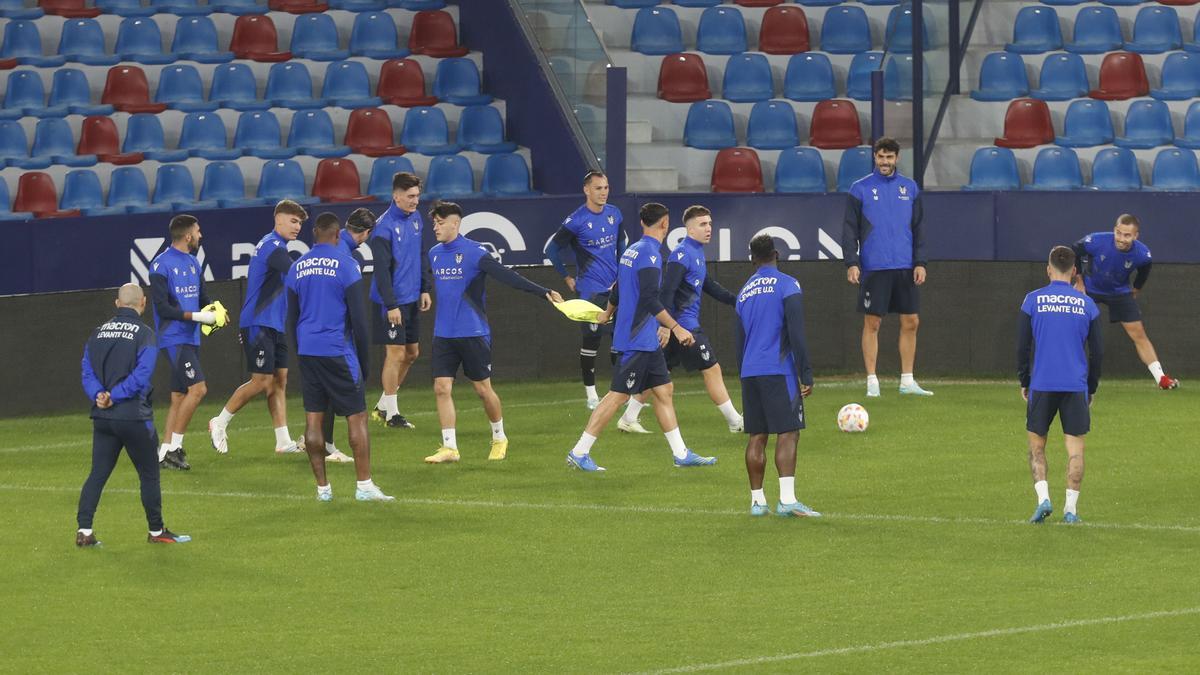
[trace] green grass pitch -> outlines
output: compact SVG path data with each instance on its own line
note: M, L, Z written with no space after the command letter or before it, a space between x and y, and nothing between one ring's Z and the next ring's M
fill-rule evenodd
M440 443L431 393L424 383L410 382L399 399L417 430L372 429L375 478L397 503L355 503L351 466L330 465L335 503L318 504L304 455L276 456L264 402L251 403L230 425L230 454L218 457L210 448L204 426L227 392L214 392L195 417L186 444L194 470L163 475L165 522L195 540L180 546L147 546L133 467L123 458L106 491L95 523L103 548L78 551L73 544L75 506L89 465L90 421L78 415L0 420L0 509L5 515L0 582L5 590L1 670L14 672L149 671L622 672L720 670L739 672L1197 672L1200 668L1200 517L1196 512L1196 389L1159 392L1148 380L1103 382L1093 412L1078 527L1024 524L1035 503L1026 462L1023 407L1013 383L928 381L933 399L901 398L887 380L882 400L865 401L858 382L818 382L801 439L798 497L827 515L822 519L749 518L741 435L731 435L694 376L676 381L682 433L692 449L721 458L716 468L674 469L662 435L631 437L610 426L593 451L608 474L586 475L566 469L563 459L588 417L578 384L498 382L511 444L507 462L486 462L488 427L474 395L461 381L458 388L460 465L427 467L420 460ZM852 400L868 406L872 425L866 434L841 434L833 425L836 409ZM1063 505L1065 455L1056 429L1048 452L1054 507ZM302 430L296 392L289 402L292 432ZM773 505L779 493L771 467L765 487ZM348 449L340 420L337 445ZM656 431L651 410L642 419Z

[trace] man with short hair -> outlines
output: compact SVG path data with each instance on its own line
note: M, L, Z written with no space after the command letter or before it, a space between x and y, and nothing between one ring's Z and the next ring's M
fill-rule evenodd
M92 402L93 442L91 471L82 488L78 506L76 545L81 548L101 545L93 530L93 521L103 489L124 447L138 473L142 505L148 520L148 543L183 543L191 540L190 536L171 533L163 523L161 508L160 469L156 453L157 437L153 423L152 378L156 361L155 334L140 318L147 302L142 290L137 284L125 284L118 291L115 316L94 330L85 347L81 365L82 386Z
M1056 415L1060 418L1068 456L1066 496L1063 523L1078 523L1077 503L1084 472L1084 437L1090 429L1090 407L1099 383L1102 353L1100 314L1094 300L1071 286L1076 264L1074 250L1065 246L1056 246L1051 250L1046 270L1051 284L1027 294L1022 302L1018 335L1017 366L1022 398L1027 402L1027 428L1029 443L1029 461L1038 503L1030 523L1042 523L1053 511L1049 495L1045 453L1048 430Z
M919 319L919 287L925 283L926 276L920 192L915 182L897 172L900 148L896 140L884 137L873 144L875 171L850 186L843 227L842 246L848 281L860 287L856 309L865 315L861 343L867 378L867 397L879 397L880 389L876 369L878 353L878 335L883 316L892 312L900 314L899 346L901 365L899 394L930 396L931 392L920 387L913 377Z
M515 289L544 297L552 303L561 303L564 299L557 293L532 282L496 261L484 246L459 234L463 212L460 206L451 202L437 202L429 212L438 244L430 249L428 256L438 300L434 329L432 375L438 413L442 434L442 444L434 454L425 458L425 463L438 464L459 462L460 456L456 435L456 412L452 394L454 380L460 367L480 398L491 426L492 438L488 459L497 461L506 459L508 440L504 430L501 401L491 385L492 365L491 335L486 313L485 280L490 277Z
M1108 306L1110 323L1120 323L1134 344L1139 357L1147 367L1161 390L1178 389L1179 381L1165 373L1153 345L1147 336L1137 298L1149 276L1152 264L1150 251L1140 240L1140 221L1133 214L1121 214L1111 233L1103 232L1092 233L1076 242L1072 248L1076 255L1077 278L1076 290L1085 291L1096 303ZM1136 275L1131 284L1130 277L1135 271Z
M423 223L418 207L422 185L415 173L397 172L393 179L392 205L379 218L368 242L373 255L374 273L370 296L374 304L374 343L385 345L385 359L381 374L382 394L371 416L391 428L414 428L413 424L399 412L397 400L398 390L419 355L420 322L418 312L426 312L432 307L430 275L422 244Z

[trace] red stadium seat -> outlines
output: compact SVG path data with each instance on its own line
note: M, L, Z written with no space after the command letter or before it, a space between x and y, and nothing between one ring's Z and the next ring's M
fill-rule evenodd
M68 18L92 18L98 16L102 13L101 9L94 7L86 7L84 0L39 0L39 5L46 14L51 14L61 16Z
M6 70L15 68L19 63L18 59L14 58L9 59L0 59L0 70Z
M729 192L760 193L764 191L763 179L761 165L757 154L753 149L736 147L723 149L718 152L714 163L711 188L713 192Z
M336 158L325 158L318 165L313 186L313 195L325 202L374 201L375 197L363 196L361 192L361 181L355 164L351 160Z
M1113 52L1106 55L1101 65L1099 76L1099 87L1089 93L1090 97L1103 100L1120 100L1149 95L1149 85L1141 55L1129 52Z
M810 145L823 149L844 149L862 145L862 139L858 113L852 101L831 99L818 102L814 109L811 125Z
M771 7L764 13L759 36L759 50L768 54L787 55L810 51L809 27L806 16L802 8L794 5Z
M76 152L80 155L96 155L100 161L118 165L136 164L143 161L142 152L122 153L120 149L120 142L117 129L113 120L107 116L89 116L84 119L81 128L80 137Z
M677 103L701 101L712 98L705 65L699 54L681 53L664 56L661 63L658 84L658 98Z
M430 106L437 104L437 97L426 94L425 78L420 64L415 59L394 59L386 61L381 68L377 90L377 95L386 103L403 107Z
M409 50L415 54L421 54L433 57L464 57L470 50L458 44L457 29L452 16L445 11L435 10L433 11L419 11L413 19L408 44Z
M59 211L58 206L57 192L53 179L47 174L43 172L25 172L19 177L17 192L12 208L13 212L31 212L38 218L74 217L82 214L77 210Z
M136 66L116 66L109 69L100 103L113 105L119 111L131 113L161 113L167 109L167 104L151 102L148 83L144 72Z
M994 139L995 145L1007 148L1029 148L1054 142L1055 135L1048 106L1044 101L1026 98L1011 101L1006 113L1004 127L1004 137Z
M319 3L315 0L269 0L268 5L269 9L275 11L279 11L297 14L318 13L328 11L329 5L325 3Z
M781 4L784 0L734 0L734 4L745 7L769 7Z
M248 59L263 62L277 62L290 60L292 56L291 51L278 51L278 37L275 25L270 17L258 15L239 16L235 23L229 49L239 59Z
M1190 6L1200 4L1200 0L1157 0L1159 4L1165 5L1184 6Z
M350 115L344 139L344 144L351 147L354 152L373 157L403 155L406 151L405 146L394 144L394 135L392 123L386 111L379 108L361 108L353 111Z

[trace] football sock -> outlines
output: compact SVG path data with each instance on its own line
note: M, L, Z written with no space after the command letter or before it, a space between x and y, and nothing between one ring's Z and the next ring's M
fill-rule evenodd
M397 399L397 394L390 395L383 395L381 398L381 403L389 420L392 416L399 415Z
M687 449L678 427L670 431L664 433L673 455L677 458L681 459L687 456Z
M330 442L325 442L325 449L327 453L333 453L336 449L334 443Z
M317 485L317 493L320 497L320 495L332 495L332 490L331 485L327 483L326 485Z
M507 440L504 430L503 421L502 419L498 421L490 423L492 432L492 437L493 441Z
M589 454L590 450L597 439L593 436L585 431L582 434L579 440L570 453L576 457L583 457Z
M1048 482L1044 480L1035 482L1034 487L1037 497L1038 504L1039 504L1050 499L1048 486Z
M628 403L625 411L622 417L622 420L630 424L638 421L638 417L642 408L646 405L631 397Z
M171 444L171 449L178 449L183 446L184 438L183 434L172 433Z
M736 410L731 400L727 400L727 401L717 406L719 411L722 413L725 419L728 424L734 424L740 421L741 417Z
M585 386L594 388L595 382L595 363L597 354L596 350L580 349L580 364L582 380Z
M1080 492L1076 490L1067 489L1065 492L1065 504L1064 513L1077 513L1077 504Z
M274 430L277 448L284 448L292 443L289 432L286 426L275 428Z
M867 375L867 385L869 386L873 385L878 386L879 382L877 375L873 374Z
M226 408L222 408L222 410L219 414L217 418L220 423L227 425L234 417L235 413L229 412Z
M766 505L767 503L763 489L759 489L755 490L751 490L752 505Z
M448 429L442 429L442 443L443 447L449 448L457 450L456 431L453 427Z
M594 400L598 400L598 394L596 388L594 384L590 385L586 385L585 390L588 401Z
M160 529L161 530L153 530L149 531L149 534L156 537L161 535L164 531Z
M162 443L158 451L158 457L159 463L163 461L167 453L172 449L169 443Z
M81 528L77 531L85 536L89 536L93 534L93 530L91 529L85 528Z
M364 481L356 481L357 489L362 490L368 490L377 489L371 478Z
M1164 376L1164 371L1159 361L1156 361L1148 365L1148 368L1156 383Z
M795 479L793 475L788 477L780 476L779 480L780 488L780 503L788 504L792 504L797 502L794 489L795 483Z
M914 380L913 373L901 373L901 379L900 386L909 386L915 384Z
M610 364L614 366L617 364L620 354L621 353L614 350L610 350Z

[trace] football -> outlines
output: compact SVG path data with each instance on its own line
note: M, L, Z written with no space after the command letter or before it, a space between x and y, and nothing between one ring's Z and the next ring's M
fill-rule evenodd
M856 403L851 403L842 407L839 411L837 417L837 424L839 429L844 432L866 432L869 422L869 415L865 408Z

